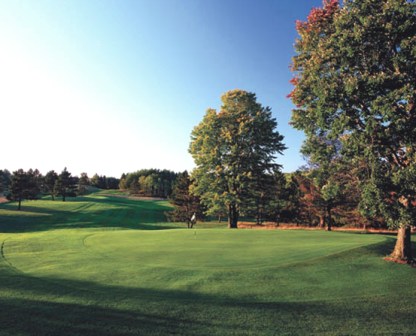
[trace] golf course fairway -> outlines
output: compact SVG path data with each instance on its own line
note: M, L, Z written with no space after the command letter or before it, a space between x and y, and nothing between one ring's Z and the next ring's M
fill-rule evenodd
M93 195L65 203L42 200L28 203L21 213L13 210L13 204L0 205L1 250L0 269L0 335L283 335L338 334L359 335L398 333L411 336L416 330L414 301L416 273L413 268L383 261L395 241L390 236L317 231L253 230L228 230L224 228L210 228L208 222L193 229L184 229L184 224L163 222L163 213L170 207L165 201L137 201L99 195Z

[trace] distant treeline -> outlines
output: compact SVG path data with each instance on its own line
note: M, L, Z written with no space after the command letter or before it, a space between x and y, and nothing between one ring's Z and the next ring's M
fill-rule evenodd
M315 175L315 169L306 169L292 173L279 173L269 178L267 182L258 190L258 196L253 202L242 204L241 221L255 221L260 224L266 221L323 227L340 226L365 226L386 227L385 221L381 218L375 218L371 221L361 215L358 207L360 199L357 182L353 179L350 172L346 170L341 174L336 175L338 185L342 186L328 196L326 192L328 188L321 185ZM175 221L185 221L189 223L193 213L197 214L198 219L203 219L206 208L200 204L200 199L191 193L193 181L187 172L177 173L169 170L145 169L122 175L120 179L96 174L90 177L85 172L77 176L73 176L65 169L59 174L52 170L43 176L37 169L25 171L21 169L12 173L8 169L0 170L0 193L9 199L19 202L26 199L36 199L49 194L52 199L71 197L87 193L95 187L102 189L121 189L127 191L132 195L168 198L175 207L175 211L169 214L169 219ZM209 213L212 219L226 219L227 213L225 206L220 206Z
M51 170L43 176L38 169L30 169L27 171L20 169L11 173L8 169L0 170L0 194L5 196L10 200L18 201L18 208L20 209L21 201L27 199L32 200L37 199L43 196L50 195L53 200L56 197L62 197L63 202L68 197L85 194L93 187L104 189L118 189L120 179L112 177L100 176L97 174L90 178L88 177L87 173L83 173L79 176L73 176L66 168L59 174L53 170Z
M36 199L49 194L53 198L61 196L64 200L66 196L73 196L85 194L90 191L93 187L101 189L121 189L127 191L132 195L166 198L170 197L177 178L178 174L172 171L167 170L147 169L140 170L132 173L122 174L121 178L109 177L102 175L94 174L91 178L85 173L81 173L80 176L73 176L66 168L59 174L53 170L51 170L43 176L38 169L30 169L27 171L20 169L12 173L8 169L0 170L0 194L5 196L9 199L19 201L19 203L24 199Z
M277 172L273 175L269 175L266 182L253 187L256 196L253 200L240 204L241 214L240 221L255 221L258 225L265 222L286 223L331 229L331 226L371 227L386 228L386 222L381 218L375 217L370 220L362 215L359 208L361 195L358 189L358 181L353 179L354 172L346 169L341 173L335 175L334 179L339 187L329 193L328 183L324 182L317 178L315 169L311 168L289 173L283 173ZM193 188L193 179L185 172L178 176L170 199L175 208L173 212L169 214L169 219L176 221L186 221L190 227L192 215L196 214L198 219L203 219L207 213L214 219L220 220L227 219L227 208L223 203L208 211L201 203L200 198L190 192ZM218 197L213 193L212 198Z
M129 194L153 197L168 198L172 193L173 188L178 175L179 174L169 170L147 169L143 169L135 172L122 175L119 185L120 189L129 191L131 193Z

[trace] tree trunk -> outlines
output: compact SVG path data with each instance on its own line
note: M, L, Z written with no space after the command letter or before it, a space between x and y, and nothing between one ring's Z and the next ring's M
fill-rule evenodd
M401 227L398 230L397 239L395 247L390 257L396 260L403 260L409 262L409 263L413 261L411 243L411 227L408 225Z
M234 204L230 204L232 205L229 205L229 209L228 224L228 228L237 228L238 226L238 224L237 226L239 214L237 208L238 207Z
M260 225L260 220L261 216L260 211L260 206L259 202L260 203L258 199L256 201L256 225Z
M22 199L20 198L19 197L18 204L18 210L21 210L21 203Z
M327 229L325 230L329 231L332 231L332 221L331 208L329 207L327 207L327 219L328 217Z
M277 214L276 217L276 226L279 226L280 224L280 214Z
M319 226L320 228L324 228L325 224L325 217L323 215L319 215Z

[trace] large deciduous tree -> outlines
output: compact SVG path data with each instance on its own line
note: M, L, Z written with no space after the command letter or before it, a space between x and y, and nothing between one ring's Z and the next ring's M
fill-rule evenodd
M391 226L398 229L398 239L391 257L412 262L410 227L415 224L416 186L416 105L416 5L413 1L401 0L386 0L382 1L368 0L345 0L342 7L337 0L325 0L322 8L313 9L305 22L297 22L298 39L295 44L297 55L293 58L294 88L290 95L297 108L293 110L292 121L295 127L305 131L307 138L324 135L331 139L341 140L344 150L343 154L366 159L370 169L369 177L362 181L361 188L363 196L361 208L372 214L380 213Z
M283 138L276 130L277 122L272 116L270 108L264 107L257 102L255 94L241 90L232 90L222 96L222 105L219 112L213 109L208 109L201 123L194 128L191 137L190 152L196 164L192 177L194 181L193 192L200 197L203 204L211 211L216 212L225 207L228 213L228 228L237 228L241 207L257 196L255 192L262 175L275 173L280 167L275 161L276 154L281 153L286 148L282 142Z

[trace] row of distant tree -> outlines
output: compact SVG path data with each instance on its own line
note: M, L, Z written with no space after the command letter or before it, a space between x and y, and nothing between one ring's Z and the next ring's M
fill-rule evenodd
M153 197L167 198L171 196L174 185L179 174L169 170L149 169L143 169L135 172L121 175L119 186L120 189L129 191L130 194Z
M298 225L315 226L331 230L332 226L346 226L365 227L369 226L387 228L385 221L380 217L375 216L371 218L363 216L360 206L361 197L358 187L358 179L354 177L358 168L340 167L336 175L330 179L323 179L322 171L312 167L305 168L293 173L283 173L277 172L273 175L269 175L268 181L256 190L257 197L250 198L240 203L240 221L255 221L257 225L265 222L282 223L289 223ZM204 219L207 213L219 221L227 219L228 215L227 207L219 205L215 208L208 209L201 201L199 197L192 193L194 182L188 172L180 173L174 185L170 200L175 207L174 211L168 214L170 220L187 222L190 227L193 213L200 219Z
M144 169L131 173L123 174L120 179L96 174L90 178L86 173L81 173L80 176L73 176L66 168L59 174L53 170L44 175L41 174L38 169L30 169L27 171L20 169L12 173L8 169L0 170L0 193L6 196L11 200L19 201L19 210L21 201L25 199L33 200L45 195L49 195L54 199L61 196L64 201L67 196L74 196L87 193L93 187L103 189L121 189L127 191L132 195L166 198L170 198L178 174L170 170Z
M119 185L120 180L113 177L100 176L97 174L90 178L88 177L87 173L83 173L79 176L74 176L65 168L60 174L52 170L43 176L38 169L30 169L27 171L20 169L11 173L8 169L0 170L0 194L4 195L10 200L17 201L19 211L21 208L21 202L24 200L34 200L46 195L50 195L53 200L57 197L62 197L63 202L68 197L73 197L87 193L90 189L90 187L94 187L104 189L117 189Z
M240 203L241 215L240 220L254 221L258 224L268 221L278 223L294 223L302 225L325 227L330 230L333 225L369 225L381 227L386 226L382 219L374 217L372 221L361 215L362 211L359 209L360 195L358 188L358 168L338 165L337 172L330 177L321 170L311 166L295 173L285 174L278 171L263 177L264 181L258 184L256 189L252 191L255 196L246 199ZM93 187L103 189L122 189L133 195L168 198L174 206L174 210L168 214L169 220L187 222L189 226L194 213L198 219L204 219L207 213L213 218L221 221L228 217L227 207L219 203L216 207L209 209L193 191L195 182L187 172L177 173L168 170L146 169L122 175L120 179L96 174L90 178L85 172L75 177L65 168L60 174L52 170L43 176L37 169L25 171L20 169L12 173L6 169L0 171L0 194L4 194L11 200L17 201L20 210L22 200L33 200L49 194L53 200L59 196L64 202L68 198L88 193Z

